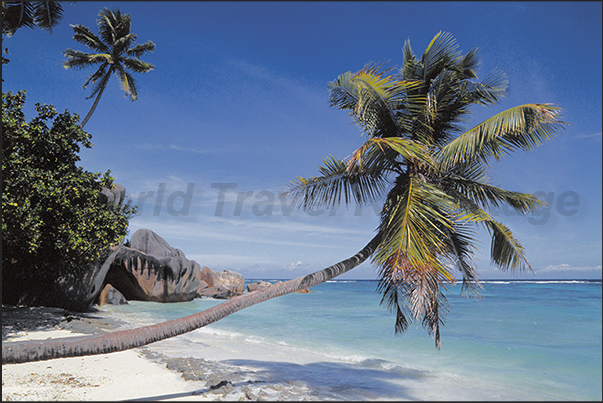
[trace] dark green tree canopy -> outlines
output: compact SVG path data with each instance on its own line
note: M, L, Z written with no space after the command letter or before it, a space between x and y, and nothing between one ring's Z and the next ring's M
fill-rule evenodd
M66 274L81 274L100 259L103 252L122 241L127 232L128 220L134 210L127 204L122 208L104 203L99 195L103 187L111 188L113 181L109 170L103 174L89 172L78 166L80 146L91 148L90 135L79 128L77 115L72 115L67 111L59 115L53 106L35 104L38 116L27 122L23 111L25 91L14 94L10 92L2 94L2 258L3 302L17 287L14 283L23 278L51 281Z

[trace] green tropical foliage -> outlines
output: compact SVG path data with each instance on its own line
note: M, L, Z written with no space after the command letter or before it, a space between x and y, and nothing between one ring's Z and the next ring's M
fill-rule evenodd
M52 28L58 24L62 18L63 9L59 1L39 1L35 2L19 1L7 1L2 3L2 33L8 37L12 36L19 28L24 27L32 28L36 27L52 32Z
M7 301L7 296L14 293L14 286L22 278L30 279L22 286L33 286L31 278L41 282L54 280L64 274L81 273L101 258L101 254L112 246L121 242L127 231L128 221L134 210L127 204L121 209L98 198L103 186L111 189L113 181L109 170L103 174L89 172L78 166L80 146L91 148L90 135L78 127L78 118L67 111L58 115L53 106L36 104L37 117L28 122L23 112L25 91L16 93L2 93L2 261L3 301Z
M301 208L333 207L342 203L369 203L384 199L377 234L380 242L371 258L378 271L381 300L396 315L395 332L404 332L413 321L421 321L440 348L440 328L449 309L445 294L446 286L455 283L455 274L461 274L464 295L478 294L480 286L478 273L473 262L476 226L484 228L491 234L491 260L501 270L531 270L524 249L508 228L488 214L489 208L507 204L520 213L532 213L544 204L534 195L499 188L489 183L486 173L489 164L514 151L532 149L556 134L563 124L559 119L559 108L549 104L527 104L503 111L467 130L463 127L474 105L488 106L498 103L505 92L508 83L504 74L496 72L479 81L476 72L478 58L476 48L462 55L452 34L439 32L420 56L414 54L408 40L403 47L403 65L398 69L386 68L384 64L370 64L356 73L346 72L329 84L331 106L346 110L367 136L367 141L347 159L329 157L319 169L320 176L296 179L286 194Z
M152 41L136 45L137 35L130 32L131 24L130 14L122 14L118 8L114 11L104 8L99 12L97 20L99 35L95 35L90 29L81 25L71 25L74 32L73 39L89 48L94 53L88 53L77 50L66 49L63 53L67 60L63 62L65 68L83 69L92 66L99 65L98 69L87 78L83 88L87 88L90 83L94 84L91 94L87 99L97 96L90 110L81 123L82 129L92 115L104 91L111 76L116 74L126 95L133 101L139 97L136 83L130 72L145 73L155 69L154 65L138 59L143 55L155 51L155 46Z

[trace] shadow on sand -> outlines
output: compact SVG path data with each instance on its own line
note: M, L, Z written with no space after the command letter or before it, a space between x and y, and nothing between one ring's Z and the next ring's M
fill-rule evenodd
M297 364L286 362L235 359L222 361L219 363L242 367L242 371L246 372L252 369L255 379L260 379L253 381L247 379L237 382L233 382L233 386L238 389L246 385L252 385L257 390L261 389L276 391L287 390L294 395L289 397L301 399L305 397L321 400L329 399L342 400L375 400L379 399L406 400L417 400L405 384L416 382L430 376L427 372L391 365L386 360L368 360L355 364L331 362L316 362L305 364ZM208 388L201 388L193 392L178 393L138 398L129 401L153 401L179 398L193 395L203 395L211 390ZM300 396L295 396L296 390Z
M35 307L4 305L2 307L2 341L9 341L10 338L14 337L20 332L31 332L58 329L62 329L85 334L93 334L102 333L106 330L116 328L120 323L116 320L111 319L95 314L99 311L94 307L88 312L74 312L60 308L48 307Z

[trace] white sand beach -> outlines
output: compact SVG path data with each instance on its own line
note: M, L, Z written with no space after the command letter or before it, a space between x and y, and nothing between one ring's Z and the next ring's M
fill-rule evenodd
M203 401L213 399L195 394L208 391L201 383L184 380L179 373L167 369L164 365L142 358L136 349L108 354L82 357L65 358L26 363L2 365L2 400L36 400L40 401L59 400L121 400L132 399L145 401L152 400L178 401L185 400ZM23 332L5 341L14 341L55 338L82 335L64 330L57 329L44 331Z

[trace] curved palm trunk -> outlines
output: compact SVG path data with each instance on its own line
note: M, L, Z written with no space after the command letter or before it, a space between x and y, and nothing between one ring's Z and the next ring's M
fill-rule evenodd
M85 125L92 115L95 110L100 99L106 87L106 82L105 84L100 90L90 110L85 117L81 123L79 127L83 129Z
M354 268L367 259L375 250L382 237L378 234L360 251L356 255L324 269L308 275L299 277L285 282L274 284L263 290L250 293L236 297L199 313L153 325L100 335L62 338L53 340L29 341L2 343L2 364L18 363L59 358L103 354L125 350L145 345L189 332L219 320L242 309L273 298L284 295L325 282Z

